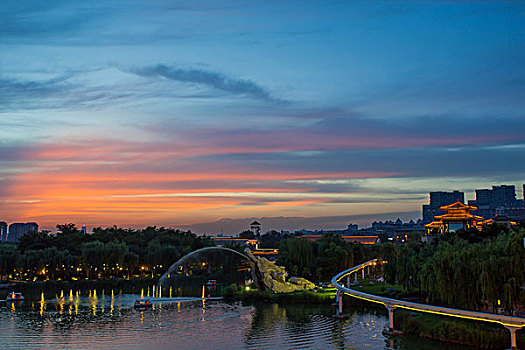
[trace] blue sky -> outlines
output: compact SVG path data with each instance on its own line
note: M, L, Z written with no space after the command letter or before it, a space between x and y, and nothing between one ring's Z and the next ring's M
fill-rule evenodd
M0 6L0 127L0 207L6 221L35 220L47 228L66 221L95 225L142 226L152 224L171 226L253 217L303 217L302 224L316 226L316 218L352 216L361 223L394 216L415 219L430 190L464 190L471 199L473 189L503 183L521 185L525 172L525 44L525 3L517 1L221 1L92 1L83 3L56 1L4 1ZM281 221L278 228L296 228ZM341 226L339 218L332 226Z

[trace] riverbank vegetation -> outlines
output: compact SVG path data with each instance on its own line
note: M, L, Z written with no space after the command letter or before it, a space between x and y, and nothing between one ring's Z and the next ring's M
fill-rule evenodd
M284 266L290 275L303 277L317 283L330 281L333 276L342 271L361 262L377 257L379 250L378 246L367 246L346 242L338 235L326 234L318 241L310 241L297 237L288 238L280 241L278 264Z
M124 229L116 227L106 228L95 228L92 234L86 234L78 230L74 224L57 225L58 231L57 235L50 235L46 232L31 232L21 237L17 244L0 244L0 275L5 278L27 281L126 278L135 277L153 277L161 275L177 260L188 253L197 249L214 245L210 237L198 236L190 232L164 228L148 227L144 229Z
M525 275L523 268L525 264L525 249L523 245L524 231L518 232L502 229L497 235L493 228L489 228L477 236L470 230L446 235L444 239L432 244L411 244L404 246L381 246L381 257L389 262L385 266L385 278L387 282L401 284L408 290L419 292L428 303L456 308L513 314L525 304ZM469 240L469 236L476 239Z
M525 306L525 274L523 269L525 265L524 230L517 232L501 226L490 226L481 231L475 230L462 230L444 235L430 243L413 242L403 245L388 243L377 246L360 246L332 237L325 237L316 243L298 238L291 238L282 241L279 262L308 278L326 280L332 276L334 267L339 272L373 258L380 258L388 262L379 270L371 272L377 275L382 274L385 279L385 284L363 279L353 287L367 293L443 306L487 312L495 312L513 315ZM482 348L499 349L510 346L508 331L499 325L414 313L404 310L398 310L395 317L396 328L407 333L443 341L460 343ZM517 335L519 347L525 346L525 334L519 331Z
M396 311L395 322L395 328L409 334L413 334L418 336L446 342L473 346L479 349L506 349L510 348L510 344L509 331L499 324L473 321L469 320L446 317L422 313L416 313L401 309ZM517 335L518 348L522 349L525 345L525 332L518 332Z
M513 314L525 304L525 274L522 269L525 265L524 230L517 232L508 228L494 225L481 230L460 230L455 233L450 233L431 243L412 242L402 245L387 243L376 246L366 246L346 242L337 236L327 235L317 242L313 242L296 237L281 240L278 264L283 264L292 275L297 275L316 281L329 281L336 273L373 258L380 258L389 262L382 268L387 283L401 286L406 293L432 304L456 308Z
M267 301L289 303L319 303L330 304L334 302L336 292L335 288L297 291L290 293L273 293L268 290L262 291L257 289L254 284L247 287L242 287L236 284L231 284L221 289L221 296L222 296L228 299L236 299L250 301Z

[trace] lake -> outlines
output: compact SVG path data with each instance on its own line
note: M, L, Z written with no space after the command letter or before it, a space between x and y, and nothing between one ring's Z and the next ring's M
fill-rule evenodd
M468 349L467 347L455 346L409 336L402 336L391 340L384 337L381 332L388 319L385 311L380 308L362 309L345 308L345 313L350 314L350 319L342 321L331 318L334 310L330 305L259 303L246 303L235 301L204 301L193 298L152 298L153 309L142 311L133 308L133 304L139 295L94 291L63 291L60 295L33 297L23 302L11 303L0 302L0 348L5 349L204 349L421 349Z

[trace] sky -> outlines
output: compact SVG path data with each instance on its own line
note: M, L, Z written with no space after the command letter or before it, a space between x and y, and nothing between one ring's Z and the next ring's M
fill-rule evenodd
M518 197L525 179L525 2L516 1L184 1L2 1L0 5L0 221L35 221L48 230L60 223L73 222L77 225L139 227L149 226L194 227L198 233L240 229L252 218L264 218L263 229L342 228L352 221L363 225L379 219L418 219L431 191L463 190L468 199L474 199L473 190L499 184L516 184Z

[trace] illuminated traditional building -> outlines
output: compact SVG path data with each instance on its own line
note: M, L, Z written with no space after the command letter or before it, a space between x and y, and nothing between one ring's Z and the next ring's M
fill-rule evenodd
M498 215L493 218L486 220L483 221L482 224L484 226L495 224L502 225L509 227L517 227L518 225L516 221L515 221L511 218L507 216L498 216Z
M440 207L439 209L445 211L446 213L442 215L435 216L433 221L425 226L427 229L429 234L436 229L441 233L452 232L462 228L467 229L473 227L477 228L484 219L483 217L471 214L470 212L479 209L476 207L464 204L459 201L452 204Z

